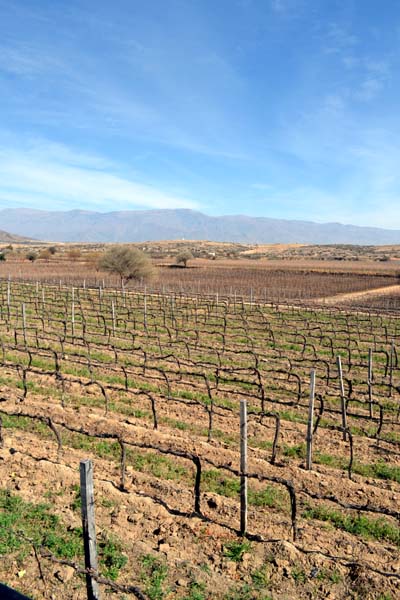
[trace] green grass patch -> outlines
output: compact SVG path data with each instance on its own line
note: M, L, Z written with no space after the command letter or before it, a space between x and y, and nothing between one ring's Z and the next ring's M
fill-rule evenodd
M212 469L208 470L204 470L202 474L202 489L231 498L237 498L240 491L240 482L238 477L234 478L235 477L224 476L219 469Z
M188 469L177 463L167 456L156 453L141 453L128 449L127 454L127 459L132 465L134 469L141 472L150 473L157 478L171 480L181 480L187 478L189 472Z
M51 512L51 505L44 503L37 504L25 501L20 497L4 489L0 489L0 556L14 555L19 563L23 562L30 553L33 545L46 548L59 558L74 560L79 559L83 556L83 541L81 528L68 528L62 522L59 517ZM113 580L117 578L120 571L125 565L128 559L124 553L122 545L117 539L103 532L98 538L98 548L100 571L102 575Z
M234 541L227 542L224 546L223 552L225 557L235 562L240 562L242 559L244 554L249 552L251 548L251 544L246 540L238 541L240 540L232 540Z
M150 600L162 600L167 597L170 591L167 585L168 568L159 558L149 554L140 556L141 569L141 573L140 577L142 582L144 585L144 591L148 596Z
M332 524L335 528L343 530L354 535L369 539L385 540L394 544L400 547L400 528L383 517L377 518L371 518L364 515L349 515L336 510L323 506L307 507L302 513L303 518L321 520Z
M365 477L371 477L386 480L391 480L400 483L400 467L388 464L382 461L372 464L367 464L367 465L356 462L353 466L353 471Z
M217 469L203 470L202 479L202 490L212 492L230 498L238 498L240 491L240 482L239 477L227 476ZM250 482L248 490L248 499L249 505L273 508L285 509L288 504L287 497L283 491L270 485L266 485L263 489L253 489Z
M281 490L271 485L267 485L261 490L254 490L249 487L248 492L248 500L249 504L260 507L279 508L283 508L288 505L288 499L286 494Z
M284 456L288 457L305 459L306 453L306 446L303 442L299 444L290 446L285 444L283 446L282 452Z
M47 425L40 421L27 417L12 415L3 414L2 416L3 428L15 429L32 432L37 434L43 437L49 438L55 436L51 431Z
M24 537L28 538L34 544L38 546L42 545L61 558L73 559L80 556L84 552L80 528L68 530L60 521L59 517L50 512L50 505L44 504L35 504L23 501L19 496L12 494L6 490L0 489L0 555L6 555L18 552L18 560L23 560L31 550L30 544Z

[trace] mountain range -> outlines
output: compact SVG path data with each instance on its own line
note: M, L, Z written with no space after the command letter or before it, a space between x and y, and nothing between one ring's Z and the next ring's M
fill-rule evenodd
M8 244L20 242L18 243L30 241L29 240L28 238L17 235L12 234L6 231L0 230L0 243L10 243Z
M356 244L371 245L400 244L400 230L394 230L329 223L321 224L309 221L288 220L238 215L228 216L209 216L200 212L187 209L172 209L133 211L120 211L104 213L80 210L64 211L47 211L20 208L0 210L0 227L15 234L46 241L85 242L135 242L179 239L221 241L244 243L296 243L323 244Z

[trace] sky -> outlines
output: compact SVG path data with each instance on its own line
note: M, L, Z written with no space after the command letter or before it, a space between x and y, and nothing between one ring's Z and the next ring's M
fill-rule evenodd
M400 1L394 0L146 0L0 0L0 208L32 207L47 210L94 210L103 212L134 209L189 208L211 215L239 214L321 222L336 222L400 229Z

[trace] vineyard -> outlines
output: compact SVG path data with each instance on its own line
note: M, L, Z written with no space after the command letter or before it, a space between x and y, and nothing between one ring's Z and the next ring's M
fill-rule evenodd
M136 290L82 286L3 280L0 285L0 393L1 441L0 457L2 522L0 529L1 579L34 598L85 599L78 490L80 459L93 458L95 474L96 512L102 597L204 600L324 598L394 600L400 594L400 419L400 320L394 311L383 314L284 304L273 299L244 278L238 293L233 293L228 271L219 293L184 288L179 280L168 289ZM382 276L334 279L335 291L361 290L393 284L393 278ZM239 410L246 400L248 463L244 474L239 461L240 433ZM248 485L247 528L244 534L239 500L243 475ZM303 295L316 298L329 283L317 273ZM282 271L274 285L285 290L284 299L291 299L292 284ZM315 415L310 423L310 379L315 372ZM311 426L313 436L311 464L305 464Z
M266 302L301 302L348 293L377 289L385 287L389 288L398 283L398 272L397 261L387 263L366 261L355 262L296 260L291 261L236 259L209 260L198 258L191 261L188 268L178 268L172 257L152 261L156 269L156 276L147 287L154 291L164 293L183 293L191 295L216 295L232 299L243 297L249 301ZM91 253L82 251L81 256L73 259L61 254L50 260L38 260L32 264L29 260L14 258L0 263L0 278L43 283L80 287L120 287L119 276L98 270L90 258ZM144 286L139 282L129 285L142 292Z

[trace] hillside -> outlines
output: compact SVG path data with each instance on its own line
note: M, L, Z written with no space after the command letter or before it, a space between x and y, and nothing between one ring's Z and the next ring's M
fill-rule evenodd
M27 209L5 209L0 212L0 222L7 230L14 231L19 235L50 241L131 242L183 239L246 243L359 244L400 244L400 231L331 223L321 224L305 221L286 220L236 215L211 217L200 212L185 209L169 210L126 211L103 213L76 210L64 212Z
M0 230L0 243L15 243L29 241L32 239L18 235L12 234L6 231L2 230Z

